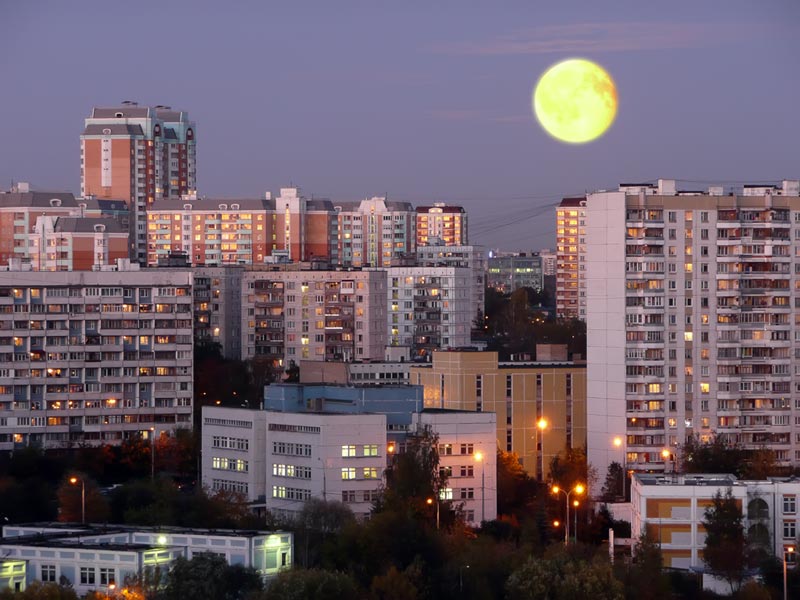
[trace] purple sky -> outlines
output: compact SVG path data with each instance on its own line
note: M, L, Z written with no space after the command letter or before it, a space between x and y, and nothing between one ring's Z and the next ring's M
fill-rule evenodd
M698 189L708 184L800 178L800 76L800 4L791 0L641 2L402 2L338 0L334 2L78 1L0 1L0 109L0 188L7 188L12 180L30 181L36 188L79 191L79 134L92 105L112 105L126 99L187 109L198 125L198 178L201 195L252 196L294 182L308 194L345 200L383 194L420 204L441 201L463 204L470 212L472 242L505 249L535 249L554 245L554 204L559 197L659 177L684 179L683 188ZM601 140L582 146L561 145L546 135L531 116L530 95L538 76L555 61L579 55L601 63L616 80L621 100L616 122Z

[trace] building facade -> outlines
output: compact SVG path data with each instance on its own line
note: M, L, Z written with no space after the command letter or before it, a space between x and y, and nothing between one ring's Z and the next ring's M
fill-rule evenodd
M589 459L601 473L620 453L609 444L616 435L625 439L625 461L630 469L665 471L680 459L680 448L691 435L706 441L716 434L751 449L767 446L774 451L780 465L800 463L800 380L792 359L797 356L800 259L792 249L794 239L800 238L800 183L786 180L781 187L746 187L741 195L722 195L722 187L711 187L708 192L677 192L674 181L660 180L657 185L621 186L620 191L592 193L588 198L587 257L589 424Z
M122 229L118 221L111 218L63 217L44 216L37 218L34 233L29 239L29 258L32 271L66 271L99 270L103 267L115 265L118 260L127 262L129 254L128 241L128 233Z
M190 560L197 555L210 552L225 558L228 564L252 568L266 581L293 565L293 533L287 532L213 530L170 527L131 527L120 525L86 526L48 523L25 525L5 525L0 543L1 563L4 567L0 572L0 590L6 587L16 591L23 591L33 582L58 582L66 580L80 596L93 591L107 596L122 595L125 580L157 567L167 571L179 557Z
M556 314L558 318L586 320L586 291L585 272L586 252L587 198L564 198L556 210Z
M165 106L145 107L133 102L125 102L116 107L95 107L85 122L85 128L81 136L81 195L106 199L110 198L127 200L133 217L131 228L132 258L143 264L147 261L147 228L146 211L154 201L169 197L178 197L196 192L196 126L184 111L178 111Z
M196 344L218 343L223 357L234 360L240 360L242 352L241 320L242 296L241 280L244 271L242 267L230 266L226 267L196 267L192 269L194 277L194 338Z
M412 347L415 356L424 356L436 349L464 347L469 345L472 325L477 315L474 300L473 271L467 268L420 266L416 267L390 267L384 271L388 282L386 312L388 316L386 327L389 345Z
M328 360L381 359L386 345L386 273L378 270L293 270L276 268L248 268L242 276L242 359L256 358L272 362L277 368L311 358Z
M191 427L193 367L192 328L192 273L125 270L94 272L24 272L0 272L0 366L0 451L27 446L58 448L79 445L119 444L126 438L148 436L151 427L158 429Z
M431 206L420 206L416 208L416 247L425 246L430 243L441 244L447 246L464 246L469 244L468 235L468 221L467 214L464 208L460 206L450 206L444 203L435 203Z
M417 266L442 266L466 268L471 271L470 286L472 290L470 301L475 318L483 314L485 307L485 292L487 267L486 250L481 246L450 246L430 245L417 248Z
M487 273L487 285L502 293L510 293L522 287L528 287L540 291L544 288L542 257L535 253L528 254L521 253L508 255L491 256L488 260Z
M586 444L586 363L562 361L544 362L499 362L497 352L472 352L441 351L433 353L433 362L429 365L412 365L410 375L410 384L424 386L425 407L496 413L496 446L502 450L516 453L526 471L541 480L548 478L550 461L567 447L580 448ZM543 431L537 428L537 424L543 418L547 424Z
M336 208L338 219L337 238L338 248L338 263L345 266L359 267L363 266L380 267L391 265L401 258L413 253L415 249L415 212L410 203L405 202L391 201L384 197L375 197L358 202L336 202Z

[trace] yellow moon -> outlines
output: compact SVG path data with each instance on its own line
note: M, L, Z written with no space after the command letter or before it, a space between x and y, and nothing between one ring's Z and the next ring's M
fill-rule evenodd
M617 91L611 76L599 65L584 59L570 59L558 63L548 69L537 82L533 96L533 109L540 124L553 137L565 142L576 144L592 141L604 134L614 121L617 109Z

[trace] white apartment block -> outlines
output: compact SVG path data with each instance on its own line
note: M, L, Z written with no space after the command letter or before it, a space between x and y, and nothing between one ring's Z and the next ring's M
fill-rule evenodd
M760 481L737 480L733 475L690 474L672 477L655 474L637 474L633 479L631 491L632 513L632 534L635 538L647 527L659 542L666 567L679 568L703 568L702 556L706 535L703 525L706 508L712 505L713 497L719 492L724 496L729 489L739 506L749 543L759 545L770 554L792 558L787 552L790 545L796 548L800 529L800 513L798 509L800 497L800 480L777 478Z
M390 267L384 272L387 279L387 335L390 345L410 346L416 356L428 354L435 349L463 347L468 346L471 340L471 328L475 317L473 299L474 289L472 283L473 273L469 268L420 266L416 267Z
M416 211L409 202L388 201L386 197L374 197L358 202L337 202L335 208L338 214L338 260L342 265L379 267L390 265L399 258L413 252L416 246Z
M368 516L382 483L387 459L386 414L368 414L294 413L211 407L205 407L203 411L204 425L203 433L202 482L212 490L227 489L244 493L255 509L264 508L277 516L290 518L297 515L309 497L340 501L348 505L359 519Z
M438 435L440 470L444 470L448 478L447 485L440 493L440 498L462 505L465 522L478 527L481 522L495 520L497 516L497 497L496 464L497 450L496 413L427 409L412 415L412 430L428 427Z
M485 305L485 295L487 264L487 258L485 248L481 246L466 245L460 246L430 245L417 247L417 265L422 266L442 266L466 268L471 271L471 291L470 302L475 316L484 311Z
M192 274L188 272L128 271L90 272L0 272L0 451L30 445L52 448L84 444L117 444L130 437L147 436L151 427L158 429L191 427L193 367L192 324Z
M268 580L293 564L293 534L289 532L211 530L168 527L149 528L106 524L101 527L57 524L4 525L0 553L0 587L23 592L33 581L50 582L68 581L80 596L95 591L108 597L115 597L122 588L126 578L157 567L166 570L180 557L190 560L196 555L211 552L226 559L228 564L254 568L263 579Z
M711 187L708 192L676 192L674 181L660 180L658 185L622 186L619 191L590 193L587 203L588 450L590 462L603 474L611 461L620 459L620 451L611 444L615 436L623 436L626 466L635 470L673 470L673 461L680 461L680 447L691 434L706 440L717 433L748 448L771 447L781 465L800 464L800 369L792 362L800 353L800 253L795 247L800 237L800 186L797 181L784 181L782 187L747 186L742 195L724 195L721 187ZM665 447L671 455L665 462L661 454Z
M242 276L241 311L242 359L258 358L271 361L277 366L287 366L303 359L334 360L344 361L366 359L382 359L386 344L386 273L376 270L343 270L331 271L313 270L249 269Z

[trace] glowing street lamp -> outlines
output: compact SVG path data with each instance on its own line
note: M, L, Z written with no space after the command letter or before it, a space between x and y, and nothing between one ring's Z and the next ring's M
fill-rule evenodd
M613 440L613 444L616 448L620 448L622 451L622 463L623 472L622 491L623 501L627 500L627 479L628 475L627 462L627 452L625 446L625 440L620 436L616 436Z
M544 433L549 424L547 420L543 417L538 420L536 424L539 435L539 444L541 445L540 462L537 475L538 482L543 480L544 465L545 463L544 437Z
M582 484L578 484L571 490L565 490L556 485L551 488L551 490L554 494L563 493L565 497L566 516L565 523L565 545L568 545L569 535L569 524L570 502L570 496L574 493L578 495L584 494L585 488Z
M69 480L69 484L76 485L79 481L81 485L81 513L82 517L81 520L82 524L85 524L85 484L83 479L75 476L71 476Z
M483 462L484 456L482 452L478 451L474 455L475 460L481 464L481 524L485 519L485 466Z
M787 555L792 555L795 551L795 546L789 546L784 550L783 557L783 599L787 600Z
M426 499L426 503L432 506L435 501L436 507L436 529L439 530L440 526L440 501L438 497L435 499L430 497Z

